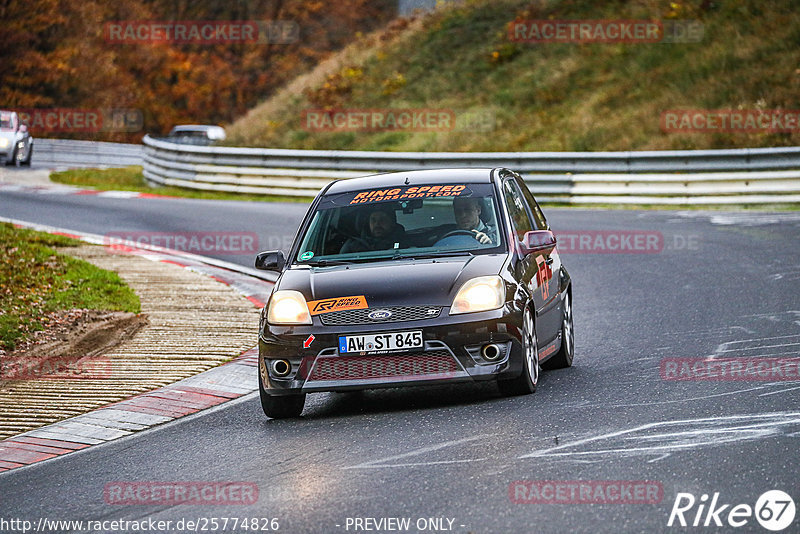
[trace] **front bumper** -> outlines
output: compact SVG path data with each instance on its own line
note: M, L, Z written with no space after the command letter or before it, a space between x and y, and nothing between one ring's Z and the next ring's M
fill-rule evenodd
M503 308L486 312L449 316L446 306L435 319L342 326L324 326L316 315L313 325L288 327L262 324L259 339L259 369L262 386L271 395L411 386L448 382L466 382L517 377L522 371L521 314L508 302ZM370 355L363 353L352 355L338 355L338 337L344 335L371 334L422 330L424 348L415 352L398 352ZM290 362L291 370L285 377L276 376L272 364L276 359ZM482 356L481 349L488 344L496 344L500 351L499 357L490 361Z

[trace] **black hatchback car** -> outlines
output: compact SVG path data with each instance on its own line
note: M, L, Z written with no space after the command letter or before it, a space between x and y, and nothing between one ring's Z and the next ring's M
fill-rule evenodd
M574 352L571 280L559 256L555 239L540 208L519 175L505 168L489 169L449 169L392 173L333 182L316 197L303 221L287 259L280 250L259 253L255 267L281 273L261 316L259 335L259 378L262 407L269 418L296 417L302 412L306 393L432 384L447 382L495 380L504 394L517 395L535 392L540 368L570 367Z

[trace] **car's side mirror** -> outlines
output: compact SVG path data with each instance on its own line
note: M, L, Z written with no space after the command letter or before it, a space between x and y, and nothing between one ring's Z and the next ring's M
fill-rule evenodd
M23 124L22 123L19 127L19 131L22 133L26 133L28 130L28 129L27 125Z
M286 263L286 259L282 251L279 250L275 251L265 251L258 254L255 259L255 269L281 272Z
M538 230L526 232L520 245L522 255L525 256L534 252L548 252L555 247L557 243L556 238L552 231L548 230Z

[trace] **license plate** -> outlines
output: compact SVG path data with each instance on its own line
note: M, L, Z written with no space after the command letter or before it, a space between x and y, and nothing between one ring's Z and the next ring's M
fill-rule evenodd
M422 331L406 331L402 332L398 332L362 335L339 336L339 354L354 353L359 353L376 354L393 352L417 350L423 347Z

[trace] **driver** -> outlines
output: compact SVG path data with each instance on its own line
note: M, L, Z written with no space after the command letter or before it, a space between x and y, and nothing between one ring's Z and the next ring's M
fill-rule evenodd
M361 237L348 239L341 248L340 253L344 253L404 248L406 239L404 227L397 223L395 210L390 206L376 206L368 213L366 228Z
M480 218L482 212L481 199L472 197L456 197L453 201L453 207L455 219L458 229L472 232L477 241L482 244L487 244L493 242L497 242L497 236L495 228L484 223Z

